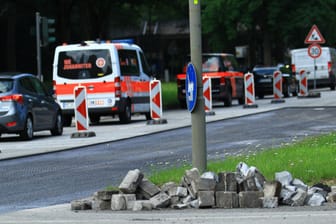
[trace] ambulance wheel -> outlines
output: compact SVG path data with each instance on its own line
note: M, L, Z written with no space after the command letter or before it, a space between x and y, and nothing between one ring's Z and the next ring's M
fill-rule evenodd
M150 120L151 120L151 114L149 113L145 113L145 116L147 121Z
M126 103L125 107L123 111L123 112L120 113L119 116L120 123L124 124L129 123L130 123L131 119L131 107L130 103Z

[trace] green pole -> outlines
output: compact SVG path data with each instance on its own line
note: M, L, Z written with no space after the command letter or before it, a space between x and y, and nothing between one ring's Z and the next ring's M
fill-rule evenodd
M192 131L192 166L198 168L202 174L207 168L207 157L206 134L206 124L205 119L204 100L203 95L202 72L202 57L201 24L201 5L200 0L189 0L189 10L190 32L190 45L191 61L195 67L197 78L197 96L195 108L191 113Z

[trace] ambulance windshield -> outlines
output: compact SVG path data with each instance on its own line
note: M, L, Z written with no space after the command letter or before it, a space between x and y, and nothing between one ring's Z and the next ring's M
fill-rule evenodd
M112 74L111 58L108 50L101 49L99 50L82 50L62 52L59 53L58 64L58 76L69 79L93 79L102 77L107 75Z

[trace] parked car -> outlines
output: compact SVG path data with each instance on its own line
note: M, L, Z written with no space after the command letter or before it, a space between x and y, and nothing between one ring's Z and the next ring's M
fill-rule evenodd
M211 78L211 88L212 100L215 101L223 102L224 106L228 107L232 105L232 100L237 99L239 104L244 104L245 100L244 91L244 74L238 70L238 64L235 58L232 54L222 53L202 53L202 77L206 77ZM183 73L177 74L176 78L177 82L178 100L181 107L184 108L186 107L186 90L185 86L186 74L186 68L189 61L190 63L190 56L186 61L183 71Z
M60 107L56 102L51 93L48 93L41 81L32 74L18 73L0 73L0 137L2 133L12 133L19 134L22 139L27 140L32 140L35 131L50 130L52 135L62 135L63 131L62 115L62 111Z
M273 93L273 76L274 72L278 70L282 72L282 92L284 97L289 97L290 95L297 96L298 90L298 82L295 77L294 75L290 74L290 72L288 72L288 74L284 72L285 70L280 67L276 66L270 67L257 66L253 68L254 81L255 89L255 94L259 99L263 99L265 95L272 95Z

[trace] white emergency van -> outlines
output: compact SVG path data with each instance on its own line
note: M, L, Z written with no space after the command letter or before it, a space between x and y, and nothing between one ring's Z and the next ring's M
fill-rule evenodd
M336 51L334 48L326 47L321 47L322 51L320 56L315 59L309 56L307 48L304 48L291 50L291 55L292 71L296 76L299 81L299 72L302 70L306 70L308 77L308 87L313 88L315 84L317 88L318 87L330 87L331 90L335 90L336 80Z
M74 88L79 85L86 87L89 118L92 123L98 123L102 115L118 115L121 123L130 123L132 114L144 114L149 121L150 117L150 106L149 85L151 78L150 70L143 52L140 47L128 41L97 42L93 41L88 41L76 44L58 46L55 51L53 66L53 82L55 95L58 102L62 108L64 116L64 126L70 126L74 115Z

